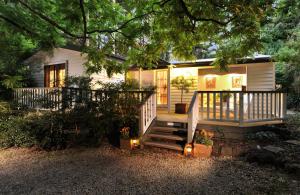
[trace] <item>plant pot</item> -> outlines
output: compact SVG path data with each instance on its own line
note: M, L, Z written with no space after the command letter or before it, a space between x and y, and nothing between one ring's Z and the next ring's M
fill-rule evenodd
M211 156L212 152L212 146L208 146L203 144L198 144L194 143L193 156L196 157L209 158Z
M130 139L126 139L120 138L120 149L131 150L131 148Z
M186 110L187 104L185 103L176 103L175 106L175 113L180 114L186 114Z

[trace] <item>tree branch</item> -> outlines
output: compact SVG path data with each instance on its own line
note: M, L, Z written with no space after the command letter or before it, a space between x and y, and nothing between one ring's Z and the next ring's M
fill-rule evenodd
M188 8L185 3L184 0L178 0L184 12L187 16L190 19L196 21L207 21L215 23L222 26L226 26L229 23L234 19L237 17L233 17L227 21L221 21L211 18L205 18L197 17L193 15L192 14L188 9Z
M1 19L14 26L20 29L28 34L36 36L38 36L38 34L30 30L23 26L22 26L14 21L2 15L0 15L0 19Z
M83 38L83 37L72 33L68 31L68 30L61 26L56 22L50 18L39 12L34 9L27 4L23 1L22 0L18 0L19 3L23 6L42 19L56 28L60 30L64 33L70 36L78 39Z
M81 12L82 12L83 26L83 44L85 45L87 37L87 21L85 12L84 7L83 1L85 0L79 0Z

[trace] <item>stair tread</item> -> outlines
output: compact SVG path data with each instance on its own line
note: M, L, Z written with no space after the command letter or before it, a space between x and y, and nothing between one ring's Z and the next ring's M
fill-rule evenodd
M183 151L183 147L181 145L173 143L169 143L156 141L146 141L142 144L146 145L158 147L163 148L176 150L181 151Z
M151 130L160 131L172 131L170 132L177 131L186 131L186 129L177 127L165 127L159 126L155 126L151 128Z
M146 135L149 137L156 138L168 139L169 140L182 141L186 140L186 136L175 135L171 134L165 134L154 132L152 132Z

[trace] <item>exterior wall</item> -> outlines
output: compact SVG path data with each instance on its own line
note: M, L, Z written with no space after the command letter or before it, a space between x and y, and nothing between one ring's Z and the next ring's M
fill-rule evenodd
M232 77L235 76L241 76L242 80L242 85L246 86L247 82L247 78L246 74L238 74L232 73L229 71L228 73L221 75L214 75L214 76L216 79L216 87L217 88L213 89L206 88L206 77L211 75L209 75L199 76L199 81L198 90L207 91L220 91L224 90L239 91L242 89L240 88L234 88L232 85Z
M48 52L44 51L40 51L35 54L24 62L30 65L31 73L37 87L44 87L44 65L50 65L62 63L66 63L66 76L87 76L85 72L84 64L86 61L86 55L81 53L81 52L68 49L60 48L56 48ZM101 73L91 75L94 84L96 81L111 82L124 80L124 75L120 74L114 75L111 79L107 77L106 72L102 71Z
M188 93L183 92L183 103L187 103L187 109L193 96L195 90L196 91L197 90L198 82L198 70L197 66L196 68L191 67L189 68L172 68L170 71L170 80L172 83L172 80L178 76L184 76L190 78L190 77L194 79L194 85L191 87L190 88ZM175 111L175 105L176 103L180 103L181 96L181 92L171 84L170 91L170 111L173 112Z
M247 64L247 90L250 91L267 91L274 90L275 88L275 68L274 63L257 63L255 64Z

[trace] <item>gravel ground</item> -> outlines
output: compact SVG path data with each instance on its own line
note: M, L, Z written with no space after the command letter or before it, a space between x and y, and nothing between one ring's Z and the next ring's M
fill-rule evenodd
M0 150L0 194L119 194L300 194L300 181L282 173L270 167L259 167L255 164L251 164L235 159L227 158L201 159L187 158L173 152L168 152L164 150L159 150L147 149L130 152L112 148L106 145L99 148L85 148L69 149L61 151L48 152L25 149L14 149Z

